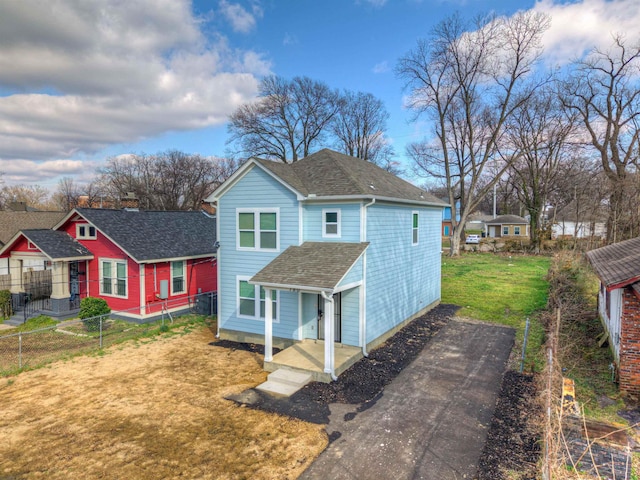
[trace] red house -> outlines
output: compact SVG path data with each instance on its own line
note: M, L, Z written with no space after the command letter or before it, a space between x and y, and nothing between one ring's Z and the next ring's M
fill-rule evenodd
M0 258L9 258L9 282L12 295L17 300L27 295L45 298L43 313L56 317L67 317L77 313L80 299L88 296L104 298L112 309L112 316L145 322L166 313L176 313L193 308L197 294L216 291L216 218L200 211L150 211L77 208L70 212L53 229L21 230L0 251ZM18 300L13 303L19 307L22 303ZM0 276L0 289L4 279Z

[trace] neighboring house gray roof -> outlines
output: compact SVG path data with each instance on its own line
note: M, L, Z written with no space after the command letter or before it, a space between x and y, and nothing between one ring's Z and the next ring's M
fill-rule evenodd
M200 211L138 211L82 208L76 208L75 211L124 250L134 259L139 262L153 260L180 258L202 257L215 254L216 228L216 219Z
M89 250L65 232L48 229L28 229L21 231L21 234L35 245L39 250L53 261L58 260L69 260L92 259L94 256Z
M368 246L369 242L357 243L329 242L306 242L299 246L291 246L251 278L250 283L279 288L286 288L333 291L344 277Z
M515 224L526 224L530 223L522 217L515 215L503 215L492 219L484 221L486 225L492 225Z
M294 189L307 197L313 194L317 197L348 196L385 198L412 202L433 204L444 207L448 204L410 183L390 173L370 162L346 155L327 149L323 149L296 162L289 164L260 159L255 160Z
M601 281L608 289L619 288L637 282L640 278L640 237L632 239L599 248L586 253L587 257Z
M40 229L51 228L59 222L67 214L64 212L24 211L0 211L0 245L4 245L16 235L20 230L29 229Z

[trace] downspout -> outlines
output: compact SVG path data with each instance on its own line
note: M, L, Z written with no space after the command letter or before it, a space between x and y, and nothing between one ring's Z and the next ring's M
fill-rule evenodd
M366 335L367 316L366 313L366 271L367 263L366 250L363 254L363 282L361 287L363 290L363 295L364 299L362 303L363 316L362 329L362 336L361 340L362 346L362 351L364 358L368 357ZM361 241L366 241L367 227L366 221L367 219L366 209L376 203L376 199L375 197L368 203L363 205L363 214L361 230L364 233L361 236Z
M329 372L332 380L335 381L339 378L335 374L335 364L334 347L335 331L331 339L331 343L329 347L330 349L330 354L331 358L330 363L331 367ZM333 296L328 296L323 289L320 293L323 299L328 301L333 304L334 302ZM331 310L334 317L335 315L335 310L334 312L335 304ZM334 318L330 318L330 322L335 322ZM325 343L326 341L326 335L325 333Z

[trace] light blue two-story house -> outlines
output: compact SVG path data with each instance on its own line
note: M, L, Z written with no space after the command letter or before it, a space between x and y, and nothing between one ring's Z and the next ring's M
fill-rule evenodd
M405 324L440 303L441 237L442 210L446 204L428 193L369 162L324 149L292 164L251 158L207 199L217 207L218 269L218 334L222 339L265 344L265 369L272 371L275 363L272 347L291 348L300 355L288 356L288 367L319 371L316 379L329 381L352 363L343 360L345 350L353 361L389 337ZM321 357L317 363L308 360L315 355Z

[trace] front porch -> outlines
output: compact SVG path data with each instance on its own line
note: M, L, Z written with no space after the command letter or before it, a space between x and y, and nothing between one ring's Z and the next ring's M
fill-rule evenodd
M304 340L289 347L274 355L271 362L264 362L264 371L273 372L279 368L308 373L312 375L314 381L326 383L330 383L332 378L330 373L325 372L325 342L321 340ZM338 376L363 357L362 350L360 347L346 345L335 343L334 346L335 375Z

